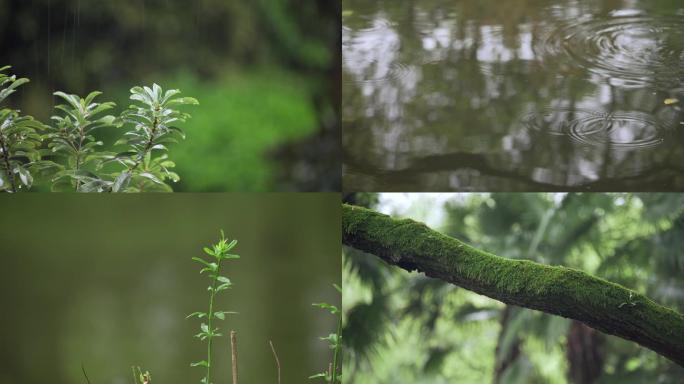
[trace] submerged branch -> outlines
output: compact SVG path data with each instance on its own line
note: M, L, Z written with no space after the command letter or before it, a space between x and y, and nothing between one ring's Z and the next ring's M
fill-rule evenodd
M400 220L360 207L343 205L342 226L344 244L379 257L388 263L410 271L417 271L503 302L577 320L603 332L636 342L684 366L684 316L669 308L660 305L645 296L617 284L595 277L578 270L559 266L548 266L529 261L503 258L476 249L458 240L432 230L423 224L409 219Z

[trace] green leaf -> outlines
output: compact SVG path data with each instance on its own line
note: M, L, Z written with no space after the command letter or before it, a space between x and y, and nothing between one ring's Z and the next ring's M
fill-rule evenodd
M190 97L181 97L183 98L178 98L170 100L165 104L167 105L199 105L199 103L197 99Z
M202 361L196 362L190 364L191 367L195 367L199 366L204 367L209 367L209 363L207 361L203 360Z
M337 345L338 341L338 339L337 334L332 333L328 335L330 336L324 337L319 337L320 340L329 342L332 349L333 347Z
M239 259L240 257L239 255L233 254L222 254L218 256L221 260L235 259Z
M143 172L138 175L145 178L146 178L152 181L157 184L165 184L154 175L148 172Z
M194 312L192 313L185 318L187 319L193 317L202 318L207 316L208 315L204 312Z
M127 187L130 181L131 177L131 173L129 172L122 172L116 179L112 187L112 192L123 192Z
M314 303L311 305L319 308L328 310L330 313L334 315L339 313L339 309L335 306L327 303L322 302L324 303Z
M85 104L88 105L98 96L102 94L102 92L98 91L94 91L89 94L88 94L84 100Z
M232 285L231 283L225 283L216 287L215 291L217 292L222 291L228 289L230 289Z
M211 270L214 271L217 269L217 264L208 262L201 258L197 257L192 257L192 260L196 261L204 265Z
M238 312L228 311L218 311L214 313L215 317L220 319L223 320L225 319L225 315L230 314L238 314Z
M23 167L19 166L14 169L18 173L21 183L24 185L28 188L30 188L33 182L33 178L28 170L27 170Z

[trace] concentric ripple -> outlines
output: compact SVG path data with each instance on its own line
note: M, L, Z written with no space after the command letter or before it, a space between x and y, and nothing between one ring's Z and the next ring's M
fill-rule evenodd
M546 54L563 57L570 57L574 63L603 78L609 78L624 86L641 86L647 84L657 84L676 87L684 81L684 17L675 16L671 17L623 16L599 19L593 18L564 25L552 32L546 39L542 40L542 48Z
M522 119L523 125L529 130L539 131L558 136L566 136L576 142L586 145L605 147L609 146L615 149L622 149L626 150L641 149L657 146L664 142L663 136L665 129L652 115L640 112L625 112L621 111L610 113L606 113L588 110L549 109L541 112L530 113Z
M415 70L413 67L402 63L394 63L386 68L378 66L372 66L368 69L374 70L370 74L360 77L356 77L351 81L347 81L347 83L354 83L358 84L371 83L377 83L388 82L394 80L399 80L412 74Z
M386 18L382 17L374 17L363 21L367 24L363 27L359 28L352 28L346 25L341 26L344 32L365 33L383 31L392 28L393 24L391 21Z

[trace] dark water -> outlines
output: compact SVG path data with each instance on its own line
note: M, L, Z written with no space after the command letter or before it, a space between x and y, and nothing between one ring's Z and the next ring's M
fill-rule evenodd
M343 6L343 108L344 190L422 191L429 190L604 190L613 191L684 190L684 122L681 109L684 104L684 4L680 1L561 1L557 0L463 1L420 0L370 1L346 0Z
M276 383L276 367L267 341L272 339L282 364L282 383L307 383L307 377L326 368L330 350L318 337L329 334L337 326L333 316L310 305L314 302L325 301L339 304L340 296L330 284L340 282L340 263L339 194L190 194L119 196L85 196L50 194L29 194L0 197L0 356L0 384L21 384L38 383L63 384L86 383L80 368L83 363L93 384L132 384L130 366L135 364L151 371L155 383L178 384L199 383L203 371L188 365L205 357L206 346L192 336L198 332L199 322L184 318L191 312L207 309L207 280L191 257L202 255L202 247L217 238L219 228L240 241L235 251L243 258L228 263L224 270L235 286L217 299L218 308L240 312L217 325L225 332L234 328L238 333L240 376L242 383ZM219 338L215 345L215 383L229 383L230 356L227 338Z

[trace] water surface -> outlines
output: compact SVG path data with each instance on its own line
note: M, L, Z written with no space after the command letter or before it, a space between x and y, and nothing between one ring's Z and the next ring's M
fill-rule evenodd
M280 356L283 383L307 383L307 377L326 368L330 352L328 346L317 338L335 330L335 317L310 305L322 301L339 304L340 297L331 285L340 281L339 194L194 194L113 196L53 194L24 194L0 197L0 379L0 384L63 384L86 383L80 368L83 363L93 384L132 384L130 366L135 364L151 371L154 383L177 384L199 383L203 371L188 365L205 357L206 345L192 336L199 332L199 321L185 318L190 312L207 310L207 281L190 257L203 255L202 247L216 240L219 228L240 241L235 251L242 259L228 262L222 269L235 285L216 299L218 309L240 312L219 324L224 334L234 328L238 333L240 383L276 383L276 366L267 340L272 340ZM214 383L230 383L230 357L228 340L220 337L214 346L215 370Z
M418 191L437 190L596 190L609 191L684 190L684 120L681 109L684 104L684 4L678 1L564 1L554 0L468 1L410 0L372 1L346 0L343 5L343 106L344 190Z

